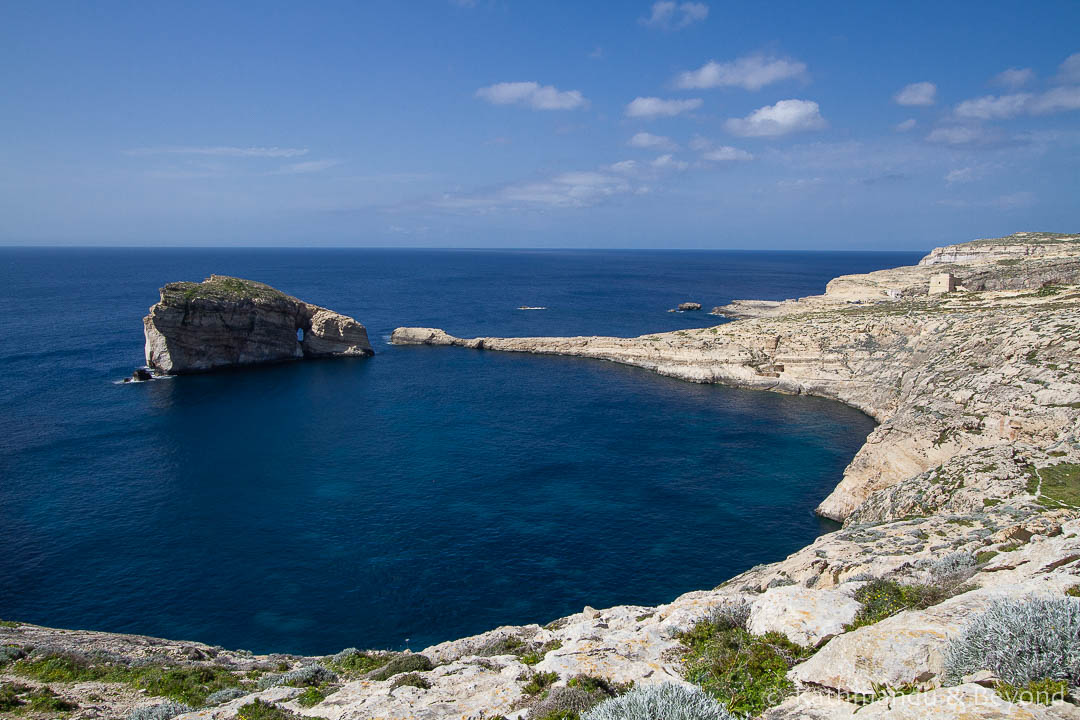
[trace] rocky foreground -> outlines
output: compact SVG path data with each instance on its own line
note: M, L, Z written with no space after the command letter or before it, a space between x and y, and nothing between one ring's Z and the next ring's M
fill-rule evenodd
M180 374L309 358L336 356L368 356L374 354L364 326L352 318L297 299L262 283L219 275L213 275L201 283L179 282L167 284L160 291L160 299L144 318L145 356L147 367L160 374Z
M378 718L572 718L633 685L701 685L737 715L769 719L1077 718L1080 710L1070 702L1080 670L1080 584L1080 235L1021 234L935 250L919 266L835 279L824 295L779 303L735 303L715 311L739 319L710 328L626 338L456 338L438 329L402 328L393 333L396 344L454 345L477 349L573 355L630 364L687 380L830 397L862 409L880 422L819 511L844 525L778 563L753 568L711 590L693 591L659 607L590 608L544 625L507 627L411 653L344 652L323 658L258 656L190 643L6 623L0 630L2 682L23 684L14 711L33 717L31 696L45 686L73 717L206 718L320 717L335 720ZM993 667L969 652L980 619L1005 609L1015 632L992 634L1007 656ZM931 278L950 272L959 290L930 296ZM165 697L184 701L189 707L160 705ZM1065 638L1065 650L1056 650L1051 637Z

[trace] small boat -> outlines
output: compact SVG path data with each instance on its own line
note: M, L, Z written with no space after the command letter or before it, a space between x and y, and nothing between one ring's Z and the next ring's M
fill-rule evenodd
M516 309L521 310L545 310L549 308L543 306L520 306Z

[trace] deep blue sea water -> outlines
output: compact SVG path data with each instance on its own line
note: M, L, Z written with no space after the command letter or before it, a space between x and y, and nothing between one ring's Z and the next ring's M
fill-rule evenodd
M633 335L718 323L705 313L666 313L683 299L710 306L745 297L779 299L820 292L834 275L912 263L916 253L800 253L612 251L29 249L0 249L0 617L56 626L143 633L261 651L329 653L347 646L415 648L511 623L545 622L585 606L666 602L685 591L711 587L744 569L785 556L827 529L810 511L834 485L874 423L861 413L833 402L687 383L600 361L385 344L394 326L436 326L458 335ZM378 354L370 359L325 360L127 385L114 384L142 362L142 317L165 281L201 279L214 272L261 280L306 300L352 315L366 324ZM518 305L549 306L547 311L519 312Z

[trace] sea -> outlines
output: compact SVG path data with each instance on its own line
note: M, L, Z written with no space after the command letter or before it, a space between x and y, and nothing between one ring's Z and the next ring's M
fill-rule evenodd
M736 298L780 299L820 293L833 276L914 263L920 253L693 251L75 248L0 248L0 618L60 627L144 634L264 652L327 654L346 647L415 649L508 624L544 623L589 606L667 603L684 592L713 587L756 564L779 560L835 527L811 512L838 481L875 422L857 410L822 399L694 384L599 360L388 344L397 326L438 327L458 336L637 335L724 323L705 312L667 312L681 301L699 301L707 310ZM119 382L144 363L142 319L167 281L199 280L214 273L253 279L363 321L376 351L374 358L308 361L127 384Z

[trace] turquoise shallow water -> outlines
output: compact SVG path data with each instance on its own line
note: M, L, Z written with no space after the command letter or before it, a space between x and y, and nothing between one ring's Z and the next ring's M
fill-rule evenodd
M327 653L348 646L415 648L508 623L542 622L590 605L665 602L796 550L827 527L810 512L836 481L874 423L857 411L824 400L694 385L599 361L386 345L396 325L437 326L459 335L637 334L717 323L702 313L666 313L682 299L716 305L737 297L787 298L821 291L832 276L913 262L913 253L539 252L336 250L142 250L0 249L0 579L0 617L60 626L144 633L264 651ZM203 278L214 271L262 280L304 299L353 315L368 325L376 357L303 363L129 385L114 384L142 361L141 318L165 281ZM522 304L549 306L546 312L516 312Z

